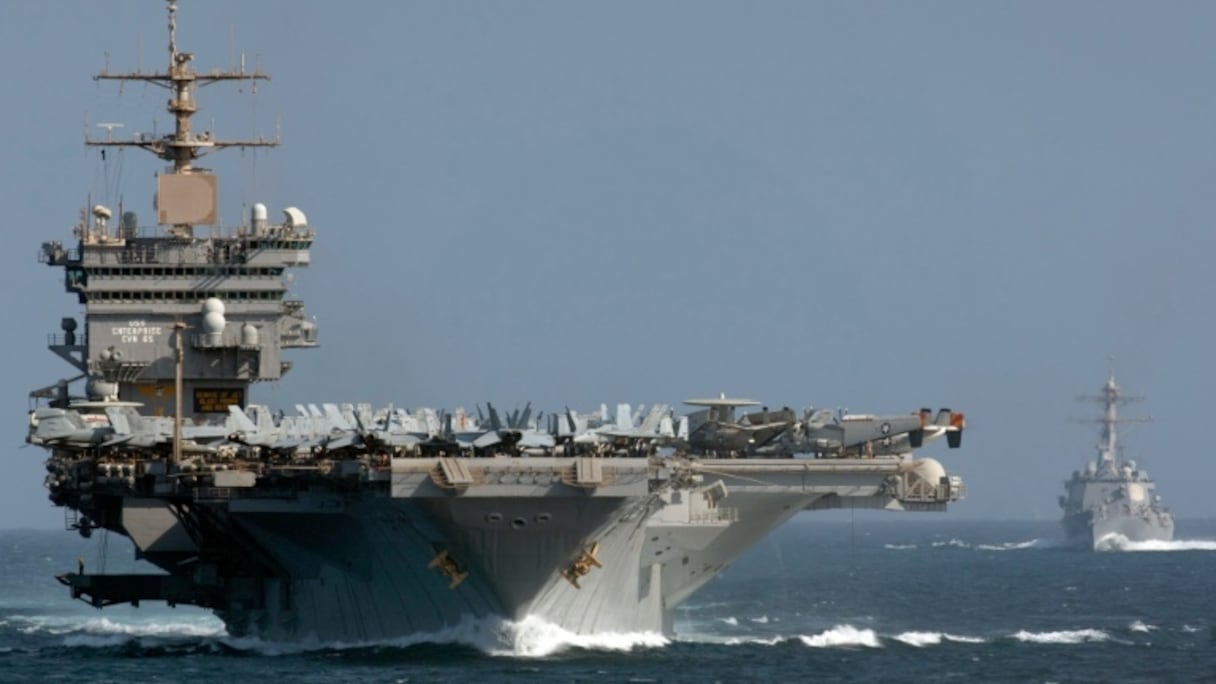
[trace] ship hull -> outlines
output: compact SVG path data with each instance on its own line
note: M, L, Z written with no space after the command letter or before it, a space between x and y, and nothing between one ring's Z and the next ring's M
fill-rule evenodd
M573 632L660 630L663 624L658 588L619 559L637 557L642 541L636 522L645 508L646 496L597 500L560 499L535 502L501 499L441 501L374 499L350 502L338 513L254 513L233 515L233 524L240 525L284 570L285 580L266 580L263 605L252 609L237 605L217 611L231 633L279 641L374 641L418 634L436 634L476 619L519 620L532 613ZM570 551L587 538L597 539L602 567L596 569L594 581L584 580L577 589L561 573L570 566ZM437 558L455 561L459 574L446 574ZM632 520L635 524L597 525Z
M1066 517L1063 521L1069 544L1076 547L1091 550L1103 548L1105 544L1124 540L1135 543L1155 541L1172 541L1174 533L1173 520L1168 518L1162 519L1157 515L1139 516L1118 516L1095 520L1092 514L1087 512Z
M806 507L817 496L802 494L735 497L732 520L689 523L688 516L679 516L673 525L649 511L667 505L647 495L600 501L483 499L448 501L370 499L333 514L242 514L232 518L286 573L288 580L265 580L262 605L252 609L236 605L217 611L232 636L253 636L274 641L369 642L418 635L441 634L475 622L519 621L531 617L572 633L673 633L673 612L676 607L775 528ZM599 565L573 582L562 573L571 567L570 551L588 539L596 539ZM469 575L453 587L451 578L432 565L439 549L447 551ZM527 520L534 531L489 526L485 518L504 511L504 521ZM551 517L543 525L535 521L542 511Z
M823 464L794 462L701 464L687 485L655 487L645 460L620 459L599 487L579 488L556 482L560 466L546 472L541 458L525 473L516 463L487 461L479 484L462 491L438 491L424 467L398 464L389 496L381 492L313 492L282 499L259 496L233 497L223 503L221 538L240 540L273 571L248 580L253 588L210 605L232 634L276 641L360 643L459 632L534 618L571 633L672 633L675 608L779 525L805 509L891 505L893 499L882 492L900 467L899 461ZM576 561L589 550L596 561L576 571ZM137 539L169 536L162 533L133 535ZM155 561L155 549L150 546L143 555Z

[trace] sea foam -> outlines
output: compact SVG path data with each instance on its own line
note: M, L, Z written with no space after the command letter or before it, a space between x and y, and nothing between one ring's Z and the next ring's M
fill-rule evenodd
M908 631L896 635L894 639L911 646L920 647L939 645L944 641L960 643L976 644L985 642L984 638L937 632Z
M1041 542L1037 538L1026 541L1018 542L1009 542L998 544L978 544L975 548L980 550L995 551L1004 551L1030 549L1039 547Z
M1133 552L1156 551L1216 551L1216 541L1208 540L1190 540L1150 541L1134 542L1119 534L1112 534L1101 538L1095 544L1095 551L1124 551Z
M116 621L106 618L83 618L72 616L12 616L19 632L32 635L47 634L56 636L145 637L173 638L178 637L195 638L223 636L226 632L219 620L208 615L195 621L168 620L164 621L144 620L133 622Z
M879 637L872 629L860 629L846 624L836 626L821 633L812 636L800 635L799 640L807 646L820 648L862 646L874 648L880 647Z
M489 650L490 654L521 657L542 657L571 648L623 652L631 651L636 648L653 648L666 646L669 642L663 635L652 632L607 632L588 635L575 634L537 617L529 616L519 622L505 622L500 630L500 643L507 646Z
M1110 636L1104 631L1096 629L1084 629L1080 630L1072 630L1041 632L1031 632L1022 630L1012 635L1014 639L1025 642L1048 644L1076 644L1088 642L1100 642L1108 640Z
M536 616L528 616L518 622L492 618L466 619L455 625L435 632L421 633L394 639L354 642L324 642L306 639L298 642L273 642L250 638L224 640L226 644L234 648L253 651L265 655L281 655L320 650L348 650L385 647L404 648L426 644L465 645L491 656L502 657L537 658L544 657L573 648L592 650L625 652L638 648L653 648L666 646L669 642L662 634L651 632L604 632L587 635L576 634Z

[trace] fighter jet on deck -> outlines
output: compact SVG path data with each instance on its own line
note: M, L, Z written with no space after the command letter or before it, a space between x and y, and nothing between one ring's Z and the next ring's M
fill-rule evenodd
M149 449L161 447L171 448L173 437L173 419L168 417L142 416L136 411L139 402L100 401L96 402L76 402L69 408L38 408L30 414L27 442L37 445L50 446L73 450L107 449L121 447ZM182 428L182 444L189 451L213 451L212 443L225 440L229 432L228 427L207 425L201 426L187 425Z
M537 424L543 416L532 419L530 402L521 410L517 409L501 417L491 403L487 402L485 416L478 405L478 421L472 424L473 429L461 431L452 430L443 436L463 449L480 454L487 454L500 451L510 453L537 453L546 452L555 446L555 437L548 432L537 429Z

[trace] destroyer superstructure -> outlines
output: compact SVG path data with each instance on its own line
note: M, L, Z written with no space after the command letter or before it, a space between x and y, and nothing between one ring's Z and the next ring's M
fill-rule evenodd
M1085 398L1103 403L1104 415L1096 421L1102 426L1097 459L1087 463L1083 471L1074 471L1071 478L1065 482L1066 494L1061 496L1059 502L1064 511L1062 523L1070 544L1091 549L1098 547L1105 541L1116 542L1120 539L1135 542L1172 540L1174 529L1173 517L1155 492L1155 484L1146 471L1140 469L1134 460L1124 459L1118 437L1118 424L1129 422L1139 422L1145 419L1119 417L1118 407L1133 399L1122 394L1112 372L1104 385L1100 396Z
M169 67L164 73L102 74L99 78L147 81L169 89L172 134L89 143L140 147L173 164L157 181L156 222L162 233L147 235L130 212L112 229L108 207L92 207L81 220L76 248L45 243L42 259L65 272L65 286L85 307L85 334L68 318L49 347L79 369L87 396L75 399L68 381L35 391L28 440L49 449L47 484L52 501L70 511L69 524L83 535L102 528L131 538L138 556L160 567L162 574L128 575L65 573L59 577L74 595L98 606L154 600L208 607L223 619L230 633L276 639L367 640L438 631L472 618L517 619L532 615L574 632L671 631L673 608L776 526L802 510L847 507L940 511L963 495L962 483L931 459L914 458L913 449L942 436L955 448L965 425L961 414L944 409L883 416L768 409L736 417L735 410L756 402L723 397L692 402L705 409L685 418L656 406L639 423L624 406L613 420L553 412L547 424L524 411L475 421L464 413L330 404L301 406L288 418L249 402L250 383L277 379L288 369L282 350L316 345L316 331L299 303L284 299L283 270L307 264L313 235L301 210L287 207L283 223L271 225L259 204L243 225L226 233L218 228L218 179L193 163L206 151L227 147L274 145L272 140L220 141L190 130L196 84L266 78L259 72L193 72L190 55L176 49L175 4L169 2Z

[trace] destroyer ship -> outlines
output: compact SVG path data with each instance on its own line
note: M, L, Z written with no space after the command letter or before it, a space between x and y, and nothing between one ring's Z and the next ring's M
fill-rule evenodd
M154 225L144 225L135 213L85 204L73 246L44 242L40 260L64 273L64 287L84 308L83 322L64 317L48 348L79 371L78 377L33 391L27 440L48 450L46 485L53 504L64 508L67 526L87 537L100 529L130 538L136 556L160 570L141 574L66 572L58 576L70 595L99 607L155 601L210 608L232 634L274 640L367 641L433 634L474 621L518 621L532 616L574 633L672 632L674 609L774 528L801 511L840 508L940 511L965 495L962 481L913 451L938 437L957 448L964 428L963 414L946 409L879 415L763 408L756 402L725 397L691 400L692 412L682 416L664 406L588 414L560 411L539 420L529 407L502 415L487 404L487 415L342 404L302 405L287 415L250 402L252 384L277 380L291 368L284 351L316 347L319 333L300 302L287 298L284 272L309 265L314 232L302 210L288 206L277 224L258 203L236 227L220 225L217 175L195 163L211 150L277 145L278 139L222 140L191 128L199 85L267 79L262 71L194 71L192 55L176 47L176 3L169 1L168 68L160 72L101 73L96 79L145 82L165 87L174 124L169 134L85 140L89 146L143 148L170 164L157 178Z
M1065 482L1066 494L1060 496L1059 503L1064 511L1062 522L1069 544L1088 549L1100 548L1104 544L1116 544L1122 542L1168 541L1173 539L1174 525L1172 516L1155 491L1155 484L1147 472L1139 468L1135 461L1123 458L1117 427L1119 423L1145 421L1140 418L1123 418L1118 415L1119 406L1135 399L1123 395L1112 371L1103 387L1101 395L1082 398L1101 402L1104 407L1103 416L1095 421L1101 425L1101 436L1097 448L1097 459L1086 464L1084 471L1074 471L1070 479Z

